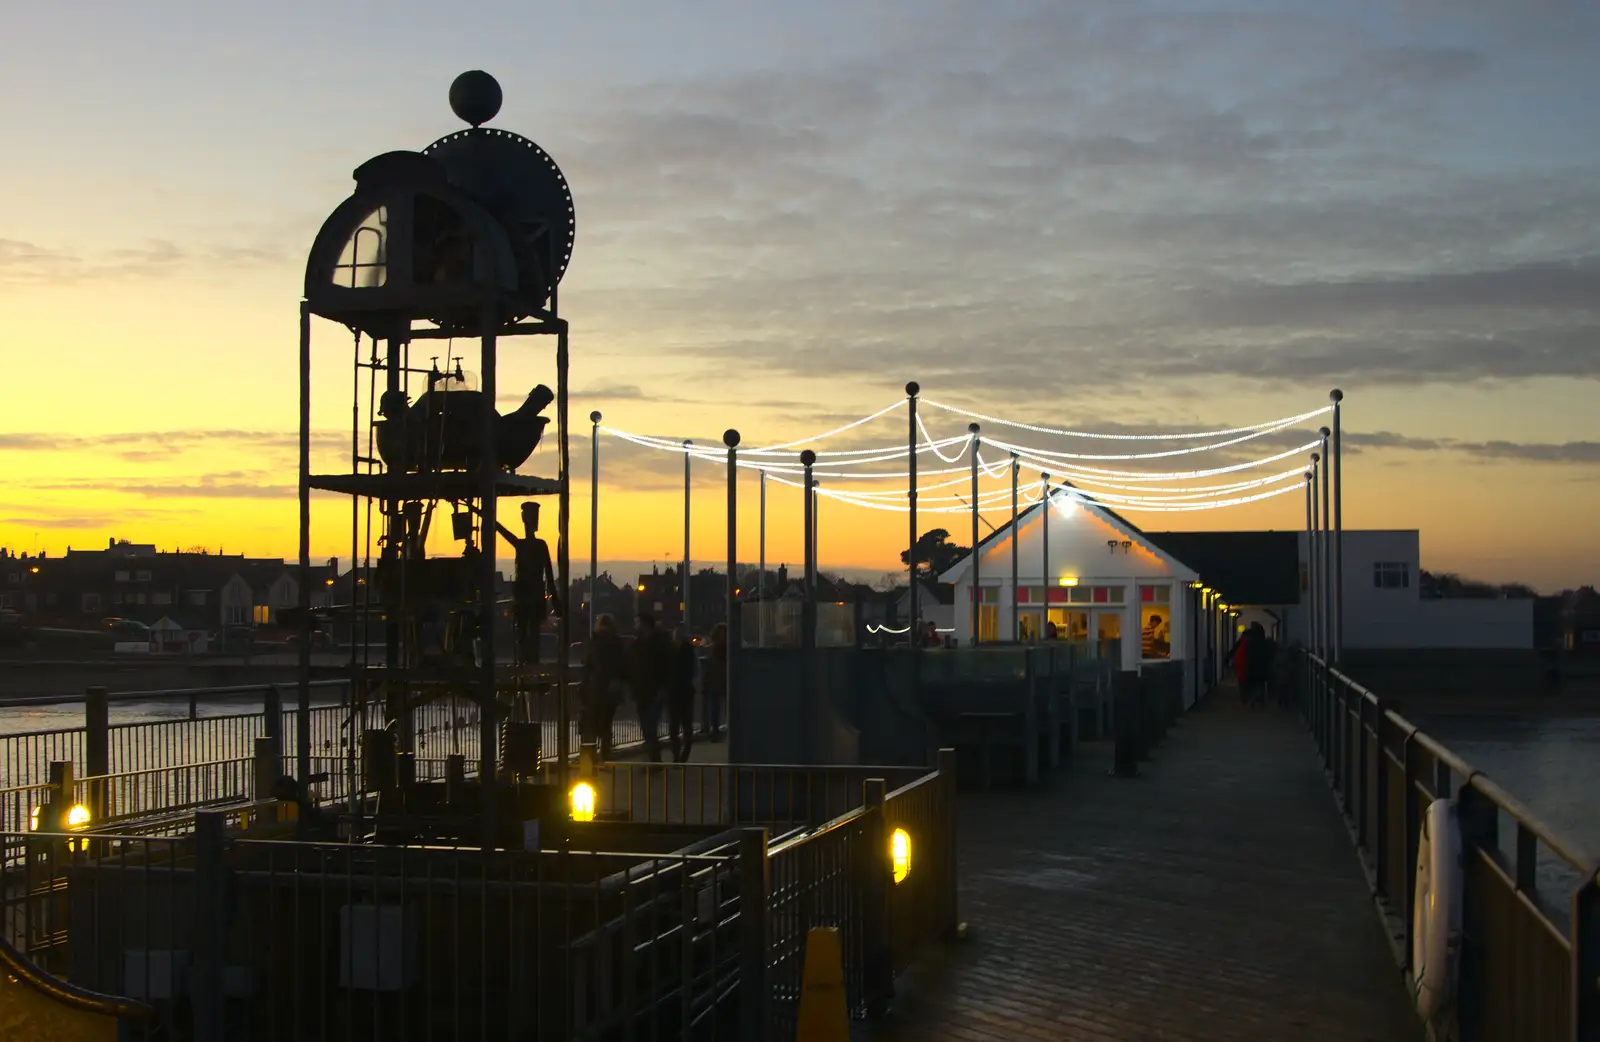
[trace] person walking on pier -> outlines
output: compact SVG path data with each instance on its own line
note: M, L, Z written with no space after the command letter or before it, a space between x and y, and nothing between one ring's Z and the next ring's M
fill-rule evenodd
M673 663L668 694L667 711L669 735L673 760L677 763L687 762L693 743L693 714L698 660L694 644L685 627L679 625L673 632Z
M598 742L601 763L611 759L614 715L626 693L628 668L627 651L616 629L613 617L609 613L596 616L594 633L585 657L580 714L580 731L583 742Z
M712 743L723 741L723 724L722 717L727 693L729 644L727 624L719 622L712 629L710 635L710 645L701 682L701 690L703 701L704 733Z
M652 615L642 611L637 618L636 638L632 650L630 668L633 696L646 752L650 762L660 762L659 724L664 701L667 695L672 674L673 652L669 636L658 628Z
M1246 704L1265 708L1267 704L1267 690L1277 652L1277 644L1267 634L1261 623L1257 621L1251 624L1243 644L1245 660L1245 671L1240 681L1246 697Z

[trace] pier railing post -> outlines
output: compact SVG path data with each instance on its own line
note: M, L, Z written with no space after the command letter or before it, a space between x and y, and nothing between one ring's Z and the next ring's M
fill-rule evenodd
M888 832L885 819L886 779L870 778L863 781L863 806L867 809L863 821L863 852L858 867L861 899L865 1005L868 1018L877 1019L885 1015L893 995L893 972L890 923L890 871Z
M1408 883L1416 878L1417 864L1417 837L1420 831L1422 808L1417 790L1419 749L1412 733L1406 733L1402 747L1403 767L1403 798L1404 812L1403 849L1398 855L1405 858L1406 870L1404 878L1408 881L1404 895L1404 917L1405 943L1403 948L1405 970L1412 970L1411 955L1415 941L1414 933L1415 917L1415 886Z
M1587 877L1574 893L1571 926L1571 972L1572 1018L1571 1037L1575 1042L1600 1042L1600 865L1591 866Z
M1388 884L1388 867L1393 854L1389 847L1389 824L1390 812L1389 799L1391 764L1388 756L1385 735L1387 727L1387 706L1381 698L1374 703L1374 754L1376 761L1375 788L1373 799L1375 803L1375 834L1370 845L1373 852L1377 894L1392 902L1394 897Z
M1358 702L1356 763L1357 775L1357 834L1359 844L1363 850L1370 850L1370 841L1368 825L1369 787L1370 771L1368 767L1369 740L1368 735L1369 701L1363 696Z
M1132 777L1138 774L1138 731L1141 725L1140 716L1139 675L1130 671L1117 671L1113 676L1112 726L1114 737L1114 759L1113 774L1120 777Z
M195 1042L223 1042L227 1037L222 989L222 969L226 955L227 905L224 851L224 813L215 811L201 811L195 815L194 850L195 899L191 991Z
M1459 960L1456 1013L1462 1042L1475 1042L1482 1038L1483 996L1491 984L1484 971L1485 953L1482 940L1486 928L1478 913L1479 903L1464 893L1462 903L1462 938ZM1470 865L1481 852L1492 852L1498 848L1497 808L1466 781L1455 795L1461 837L1463 862ZM1448 767L1440 763L1437 769L1439 782L1447 782L1436 794L1443 799L1452 795L1448 783ZM1468 887L1474 874L1468 871L1465 876ZM1578 951L1574 946L1574 961Z
M108 689L104 687L88 687L85 692L85 728L84 765L86 777L98 779L110 774ZM110 792L104 779L90 782L87 798L92 821L100 821L110 816L109 796Z
M253 798L259 801L271 798L274 784L281 773L281 764L273 738L258 735L254 740L253 753Z
M283 714L281 693L277 685L269 685L264 692L263 718L263 734L272 740L277 755L281 756L283 752Z
M761 826L740 829L739 848L740 966L739 987L739 1029L737 1037L743 1042L768 1042L771 998L768 976L769 954L769 935L768 912L770 896L770 871L767 830Z
M943 747L938 750L937 759L944 813L944 832L940 872L943 877L941 881L943 930L945 936L954 939L959 927L956 800L957 786L957 761L955 748Z

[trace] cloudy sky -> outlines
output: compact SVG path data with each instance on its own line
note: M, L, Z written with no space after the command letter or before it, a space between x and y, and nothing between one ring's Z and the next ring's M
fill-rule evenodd
M295 327L305 251L322 219L351 191L350 170L382 150L419 147L459 126L443 100L456 72L483 67L501 79L507 102L494 124L529 135L556 157L574 187L579 232L561 303L574 329L574 417L597 408L624 430L708 439L735 425L751 444L798 439L886 406L914 378L931 398L1037 424L1128 432L1220 428L1316 409L1336 385L1347 393L1347 525L1421 528L1425 567L1553 587L1600 579L1600 420L1593 406L1600 367L1600 8L1573 0L1389 0L1325 2L897 2L287 3L240 6L158 0L17 6L0 41L0 89L10 100L0 191L0 346L9 376L0 427L0 545L53 550L120 537L272 555L294 552ZM667 558L682 546L679 461L606 441L602 559ZM829 504L824 564L887 569L905 543L904 517ZM316 425L322 466L338 466L349 432L349 333L318 328ZM1304 501L1291 495L1230 510L1129 517L1152 528L1299 528ZM724 541L717 476L700 464L694 555L714 560ZM768 559L798 558L798 496L773 488ZM508 350L501 383L519 392L550 375L546 347ZM348 511L318 502L317 552L348 555ZM904 440L900 413L834 444L864 446ZM934 437L960 432L964 419L929 413ZM574 555L587 557L587 523L574 525Z

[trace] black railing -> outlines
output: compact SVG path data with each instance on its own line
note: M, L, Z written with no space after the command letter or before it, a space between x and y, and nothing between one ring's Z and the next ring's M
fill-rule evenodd
M294 685L263 684L238 686L110 693L95 688L81 695L47 700L54 705L82 705L84 726L0 734L0 791L47 784L52 762L71 762L77 776L120 774L255 756L258 737L274 737L291 774L298 757L298 708L285 703L293 697ZM309 756L325 763L344 759L344 774L353 769L363 730L385 727L384 706L378 701L361 697L346 680L313 681ZM441 760L451 755L463 755L470 766L479 762L480 713L471 699L448 695L415 705L408 721L417 758ZM534 697L530 707L541 722L542 747L549 756L559 748L559 700L552 690ZM165 703L177 710L171 718L110 723L112 706L129 703ZM637 720L625 709L612 726L612 748L632 748L643 740ZM568 688L568 748L577 751L580 741L575 684ZM260 696L261 708L242 712L216 700ZM37 704L40 699L0 700L0 709ZM319 792L323 798L340 798L348 791L328 784ZM17 818L0 819L0 830L21 828Z
M182 836L40 831L0 834L0 935L43 974L102 995L126 997L154 1010L150 1019L127 1027L128 1037L210 1040L522 1038L578 1039L714 1037L767 1042L793 1037L809 931L821 925L840 930L851 1013L859 1017L883 1013L895 973L955 926L954 759L944 750L939 772L921 772L890 792L883 768L764 768L723 775L729 799L717 817L738 818L740 827L678 821L690 843L673 853L580 851L584 826L573 822L565 848L540 852L271 840L239 833L246 816L273 808L253 805L196 813ZM740 796L769 795L775 778L786 778L788 802L742 802ZM747 825L764 811L780 819L775 828ZM826 821L813 818L839 802L854 804ZM598 836L631 836L597 822Z
M1600 862L1568 841L1481 772L1387 706L1383 699L1311 654L1301 661L1303 706L1336 795L1363 856L1370 885L1389 922L1391 938L1410 979L1419 832L1430 802L1444 797L1456 800L1466 864L1461 962L1455 1014L1463 1042L1595 1042L1600 1036ZM1552 894L1540 875L1574 879L1575 889Z

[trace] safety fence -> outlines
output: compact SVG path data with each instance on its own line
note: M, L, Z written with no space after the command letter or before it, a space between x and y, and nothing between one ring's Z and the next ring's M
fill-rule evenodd
M51 763L70 761L79 776L119 774L254 756L257 738L274 737L292 774L299 755L298 707L285 703L295 695L293 686L259 685L117 693L92 688L81 698L84 726L0 734L0 790L46 784ZM313 681L309 714L309 755L327 766L344 760L347 775L365 730L386 727L386 707L382 699L365 697L346 680ZM446 694L410 704L406 716L409 737L418 760L460 755L476 765L481 751L481 715L477 703L458 694ZM525 699L532 719L540 720L541 746L547 757L559 750L559 697L551 690ZM132 702L146 708L155 703L174 712L171 718L110 723L111 706ZM643 741L638 722L630 712L622 712L612 724L613 748L630 748ZM567 749L575 753L582 739L576 708L569 712ZM249 711L213 712L252 696L260 699L260 708ZM331 781L318 791L323 798L341 798L349 789ZM18 818L2 817L0 829L15 828ZM575 685L569 685L568 706L576 704Z
M897 972L955 925L953 761L945 751L938 771L924 771L890 791L884 776L903 772L857 767L747 769L728 778L725 818L772 809L776 822L693 828L671 853L582 849L628 835L654 835L647 817L632 834L598 822L590 844L581 822L568 822L547 849L499 850L255 838L240 810L197 812L183 837L29 831L0 833L0 935L52 987L97 994L149 1014L125 1019L122 1037L249 1040L705 1038L761 1042L793 1038L808 931L830 925L842 934L849 1009L859 1018L883 1013ZM795 798L740 804L739 793L787 777ZM685 829L694 807L678 803L673 825Z
M1309 653L1301 661L1305 712L1335 792L1362 854L1372 889L1390 923L1391 934L1413 986L1417 914L1418 842L1429 805L1436 799L1455 799L1464 855L1463 933L1454 1013L1462 1038L1480 1042L1535 1042L1600 1039L1600 862L1562 837L1480 771L1388 707L1383 699Z

